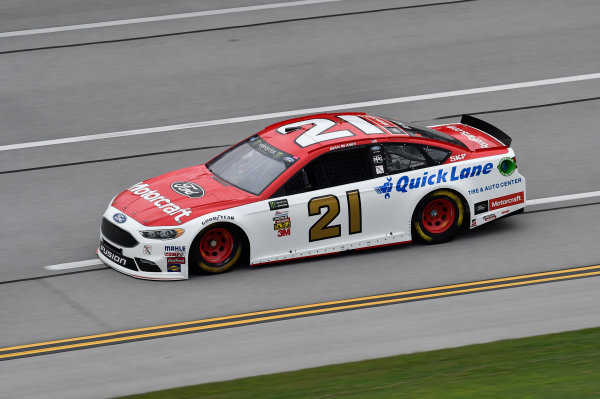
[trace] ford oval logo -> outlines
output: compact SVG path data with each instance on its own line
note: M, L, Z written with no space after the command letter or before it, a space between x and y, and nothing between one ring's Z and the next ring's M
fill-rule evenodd
M175 182L171 184L171 189L177 193L191 198L200 198L204 196L205 192L203 188L195 183L191 182Z
M127 219L126 215L125 215L122 213L115 213L113 216L113 220L118 223L120 224L124 223Z

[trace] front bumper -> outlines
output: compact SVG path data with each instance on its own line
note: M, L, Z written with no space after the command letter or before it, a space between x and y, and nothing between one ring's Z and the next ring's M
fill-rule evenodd
M154 240L144 238L138 231L150 229L128 216L124 222L118 224L113 221L113 215L123 212L109 205L103 216L104 229L100 228L100 242L97 252L98 257L103 263L120 272L137 278L153 280L182 280L188 278L188 260L187 246L184 235L172 240ZM135 239L125 243L120 237L128 234ZM115 230L122 234L114 234Z

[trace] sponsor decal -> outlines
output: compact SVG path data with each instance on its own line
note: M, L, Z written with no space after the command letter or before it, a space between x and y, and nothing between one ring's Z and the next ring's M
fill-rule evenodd
M383 165L376 165L375 168L376 174L382 174L384 173L384 169Z
M490 215L488 215L483 217L484 222L488 222L496 219L496 215L494 214Z
M488 143L487 143L480 138L456 126L450 125L446 126L452 130L459 133L464 136L469 140L477 144L482 148L487 148L489 147Z
M186 246L165 246L165 252L170 251L176 251L185 252L186 250Z
M273 218L274 227L274 231L277 231L277 237L288 236L291 234L291 219L289 216L287 211L277 211Z
M269 201L269 206L270 210L274 210L281 209L289 208L289 205L287 199L283 199L279 200Z
M185 258L182 253L182 255L178 256L173 256L167 257L167 271L170 272L181 272L181 265L186 263L185 262ZM176 248L180 248L182 247L178 247Z
M171 189L177 193L186 196L190 198L200 198L204 196L205 192L203 188L195 183L191 182L175 182L171 184Z
M399 178L395 185L395 191L406 193L411 190L433 185L472 178L481 175L489 174L493 168L493 163L487 163L472 166L459 168L454 166L449 170L439 169L435 172L429 175L429 171L425 171L422 176L411 178L405 175ZM375 187L375 191L379 194L385 194L386 199L390 198L391 189L389 185L391 184L391 177L387 177L387 181L383 186Z
M269 157L276 160L283 158L291 158L291 155L283 152L276 148L272 146L259 137L258 136L254 136L248 140L249 145L254 149L260 153Z
M185 256L185 252L165 252L164 255L166 257L180 257Z
M224 215L217 215L207 219L202 222L202 225L204 225L211 222L222 220L234 220L235 218L234 216Z
M124 223L127 219L126 215L125 215L122 213L115 213L113 216L113 220L118 223L120 224Z
M487 201L482 201L475 204L474 207L474 212L476 215L479 214L484 213L488 211L488 201L486 200Z
M471 226L471 227L475 227L477 226L477 222L476 219L472 219Z
M295 159L291 157L287 157L287 156L283 158L284 161L290 163L294 163L295 161Z
M520 192L512 194L492 199L489 200L489 210L494 210L516 204L524 203L525 199L524 196L524 192Z
M393 188L392 177L387 177L386 179L387 181L381 186L376 187L374 188L376 193L379 194L384 194L385 199L389 199L390 198L390 194Z
M273 220L274 231L277 231L277 236L279 237L286 236L290 235L291 222L291 218L289 216L287 211L276 211L272 220Z
M151 255L152 250L152 246L150 245L144 245L143 248L143 254L147 255Z
M373 146L370 148L372 152L380 152L382 148L381 146Z
M516 169L516 163L514 159L509 157L504 157L506 158L501 159L498 165L498 169L500 173L504 176L510 176Z
M185 255L186 250L186 246L165 246L164 249L164 256L168 258L171 257L184 257Z
M355 146L356 144L356 142L351 142L353 143L349 143L332 146L329 150L331 151L343 148Z
M503 211L502 210L501 215L504 215L510 212L510 210L508 209Z
M373 158L373 162L377 164L379 164L383 163L383 156L379 154L380 155L374 155Z
M522 182L522 178L515 178L517 179L513 179L502 182L489 185L485 186L483 186L468 190L468 193L471 195L486 192L484 191L489 191L500 188L506 187L511 185L520 183Z
M174 272L178 273L181 272L181 264L179 263L167 263L167 272Z
M193 213L189 208L183 209L176 205L168 198L162 195L156 190L152 190L149 188L149 184L139 182L127 190L147 201L153 203L153 205L157 207L167 214L173 216L176 222L181 223L180 217L189 216Z
M278 232L277 236L280 237L289 236L291 234L291 230L288 228L286 229L284 229L278 230Z
M462 153L464 154L454 155L449 158L450 162L454 162L464 160L466 153Z

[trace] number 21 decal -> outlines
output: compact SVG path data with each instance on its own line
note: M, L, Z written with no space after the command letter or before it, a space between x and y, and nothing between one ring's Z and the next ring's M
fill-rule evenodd
M341 236L341 228L340 224L334 225L329 224L337 217L340 212L340 204L337 196L333 195L326 195L324 196L316 197L309 200L308 205L308 210L309 216L316 216L321 214L321 208L326 208L325 212L321 217L309 230L309 242L333 238ZM359 190L346 191L346 197L348 205L349 234L356 234L362 232L362 217L361 204Z
M342 130L326 131L337 124L330 119L318 118L315 119L305 120L284 125L279 127L276 131L281 134L288 134L298 128L308 125L313 125L295 139L296 144L303 148L318 143L333 140L340 138L353 136L356 134L346 129ZM385 133L379 127L356 115L338 115L337 117L351 124L365 134L380 134Z

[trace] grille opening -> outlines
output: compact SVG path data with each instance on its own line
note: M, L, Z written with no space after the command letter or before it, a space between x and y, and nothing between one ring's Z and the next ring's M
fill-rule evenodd
M106 238L115 243L123 247L131 248L138 245L138 241L128 232L110 222L105 218L102 219L101 229L102 233Z
M158 265L157 265L153 262L145 259L139 258L135 258L135 260L140 270L140 271L147 272L162 272L162 271Z

